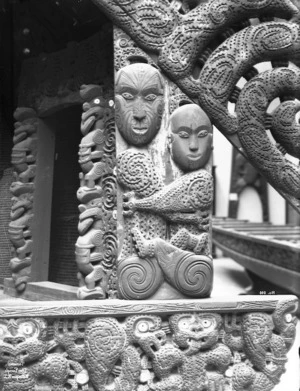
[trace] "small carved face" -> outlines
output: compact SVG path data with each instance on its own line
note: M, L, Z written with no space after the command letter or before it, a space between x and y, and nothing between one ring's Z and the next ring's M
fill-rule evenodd
M24 362L32 361L41 357L47 352L47 343L45 343L47 327L46 322L42 319L33 319L22 318L15 320L0 320L0 362L11 362L20 359Z
M170 318L170 326L174 334L174 340L179 346L188 348L184 353L188 355L193 354L200 350L204 350L212 347L217 343L219 336L219 332L221 325L221 316L216 314L203 313L205 314L183 314L175 315Z
M137 316L129 317L127 320L127 326L128 332L134 342L138 343L145 353L147 353L150 357L154 357L156 352L164 345L166 341L166 337L165 333L161 328L161 319L158 317L153 315L143 316Z
M187 104L176 109L171 117L171 155L176 164L185 172L196 170L202 168L207 163L211 153L212 143L212 126L210 120L201 108L194 104Z
M160 128L162 115L164 106L163 97L163 80L158 71L153 67L147 64L132 64L121 69L116 76L116 123L121 134L128 143L137 146L144 145L152 141Z

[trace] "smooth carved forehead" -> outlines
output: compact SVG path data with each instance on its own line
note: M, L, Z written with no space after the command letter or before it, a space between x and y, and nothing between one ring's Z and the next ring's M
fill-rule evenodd
M180 107L174 111L170 118L171 124L171 128L172 132L181 127L185 127L195 129L201 125L205 125L210 132L212 132L212 125L210 120L206 113L196 104L188 104Z
M162 94L163 92L164 82L162 77L157 69L152 66L148 64L140 63L136 63L124 67L117 72L116 77L116 92L121 92L122 88L131 87L138 89L145 88L153 88L157 89L157 92Z

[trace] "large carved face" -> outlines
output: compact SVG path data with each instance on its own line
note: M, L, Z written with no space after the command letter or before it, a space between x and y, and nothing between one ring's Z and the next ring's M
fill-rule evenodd
M185 172L196 170L202 168L207 163L211 153L212 143L212 125L208 117L200 107L194 104L187 104L176 109L171 117L171 155L176 164Z
M40 358L46 354L48 346L46 341L47 325L44 319L37 319L21 318L16 320L0 320L0 362L5 363L11 363L19 360L22 362L29 362Z
M139 146L144 145L152 141L160 127L164 104L163 99L163 80L158 71L149 64L132 64L121 69L116 76L116 121L119 131L127 142L132 145Z
M190 355L202 350L209 349L217 343L219 337L219 333L222 322L220 315L211 313L205 313L203 314L183 314L173 315L170 319L170 327L174 334L174 340L179 347L187 348L184 354Z

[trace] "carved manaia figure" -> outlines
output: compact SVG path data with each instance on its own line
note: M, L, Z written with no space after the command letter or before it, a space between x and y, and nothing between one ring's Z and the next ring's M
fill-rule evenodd
M0 372L0 389L3 391L34 391L39 381L48 383L53 391L64 391L66 388L72 391L87 390L87 384L89 380L88 374L78 362L66 357L67 353L52 353L50 352L60 344L55 338L51 340L48 335L48 327L47 323L44 319L18 318L20 319L0 320L0 364L5 366L4 372Z
M183 380L183 386L182 391L207 391L224 390L225 384L225 372L228 368L232 359L232 355L230 349L224 344L219 342L220 334L222 327L222 318L219 314L211 313L205 313L201 314L178 314L171 316L169 321L174 341L183 351L184 357L183 364L180 368L179 372Z

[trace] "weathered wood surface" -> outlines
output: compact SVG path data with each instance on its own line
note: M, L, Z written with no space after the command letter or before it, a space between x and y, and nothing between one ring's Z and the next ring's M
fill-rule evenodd
M66 316L70 317L87 316L123 316L141 313L153 314L157 313L168 314L197 311L200 312L213 311L224 312L232 311L236 312L259 311L273 312L280 300L291 300L296 306L297 300L294 296L275 296L239 296L232 298L224 297L216 299L186 300L179 300L173 301L167 300L145 301L130 301L116 300L94 301L90 300L84 301L75 301L61 302L55 301L24 303L21 307L19 303L1 301L0 313L0 317L36 317L37 315L45 317L59 317Z

